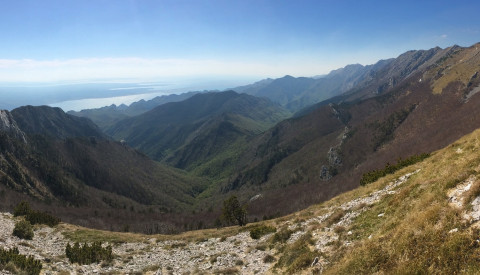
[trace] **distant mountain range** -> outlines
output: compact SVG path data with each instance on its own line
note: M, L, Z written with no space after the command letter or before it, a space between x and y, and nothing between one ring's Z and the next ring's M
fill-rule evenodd
M148 215L149 207L153 217L169 220L178 231L181 224L188 228L202 220L202 226L213 226L213 220L219 213L222 200L234 193L244 202L248 202L249 219L261 219L292 212L358 186L362 174L411 155L432 151L443 147L480 126L480 76L480 52L478 44L467 48L457 46L407 52L394 59L385 60L369 66L351 65L320 78L296 78L288 76L278 79L268 79L230 91L190 94L142 102L129 106L114 106L72 114L93 117L102 127L97 126L86 118L75 117L53 108L28 106L2 113L0 183L16 194L29 194L40 199L86 207L126 210L132 207ZM169 211L178 211L177 216L167 216Z
M268 100L230 91L225 92L197 94L181 102L173 102L161 105L141 115L122 120L106 129L105 132L117 140L125 140L127 144L145 153L154 159L160 161L164 161L178 168L190 170L198 166L203 166L207 162L212 161L217 163L216 165L224 166L226 162L232 162L232 151L236 151L238 146L242 146L246 144L248 138L257 135L290 116L289 112ZM219 168L208 167L218 172ZM209 174L213 172L203 172Z
M139 115L152 109L160 105L170 102L176 102L184 100L200 92L187 92L187 93L159 96L147 101L141 100L133 103L128 106L124 105L124 104L117 106L113 104L112 105L94 109L87 109L79 111L69 111L68 114L80 117L86 117L90 119L100 127L103 128L107 127L120 120L129 117Z
M348 66L331 72L327 75L313 78L301 77L296 78L288 75L282 78L276 79L266 79L250 85L235 88L232 90L262 97L266 97L273 101L278 103L290 110L294 112L298 111L306 107L319 102L344 93L361 83L367 81L379 70L394 60L393 59L381 61L374 65L364 66L357 64Z

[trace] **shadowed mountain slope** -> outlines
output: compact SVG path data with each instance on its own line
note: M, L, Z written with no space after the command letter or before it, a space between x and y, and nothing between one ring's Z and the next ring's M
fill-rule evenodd
M30 106L26 106L13 109L11 113L18 125L20 129L29 134L38 134L53 137L59 139L63 139L69 137L105 137L105 136L98 127L89 119L72 116L65 113L59 108L54 108L46 106L40 106L36 107Z
M149 207L152 215L174 211L181 212L191 209L195 201L195 197L206 187L203 180L187 175L182 171L154 162L146 156L121 143L107 139L90 120L69 115L56 108L28 106L13 110L12 115L18 125L18 129L26 136L26 143L19 139L17 133L2 131L0 138L0 184L16 192L34 197L41 201L63 207L68 205L78 207L65 210L65 214L72 213L84 213L85 209L106 209L91 219L99 221L107 216L107 210L118 209L119 215L111 226L129 222L121 217L120 212L136 209L144 211ZM94 221L90 221L92 226L99 225ZM80 221L86 217L79 214ZM174 225L168 230L177 230Z
M181 102L164 104L142 115L120 121L108 129L107 133L118 140L124 139L127 143L157 160L164 160L177 167L191 169L192 165L210 161L215 157L228 151L235 151L237 146L243 146L246 142L246 138L259 134L276 123L288 117L290 113L266 99L259 98L244 94L238 94L232 91L225 92L199 94ZM228 161L221 157L222 161Z
M163 164L153 163L147 157L119 143L100 138L90 138L90 134L74 139L63 132L49 129L50 124L43 123L45 129L38 130L32 125L17 122L18 128L27 133L59 133L57 139L27 137L28 150L22 151L17 139L6 140L3 145L15 158L9 161L5 152L5 180L19 170L17 179L4 184L8 186L20 183L41 196L42 192L52 192L52 186L64 186L54 182L42 189L12 164L19 163L41 181L46 179L34 174L53 170L48 168L34 168L43 163L53 163L54 178L64 177L68 188L59 189L58 196L75 196L83 192L73 188L77 185L115 193L139 205L142 197L148 198L148 203L162 205L167 208L196 209L200 212L219 213L223 200L234 193L243 202L248 202L249 220L268 218L293 212L357 187L363 174L412 155L434 151L447 145L462 136L480 127L480 76L480 52L477 45L466 48L455 46L445 49L436 48L424 51L410 51L394 59L380 62L359 78L355 77L358 66L347 67L357 84L345 93L310 107L285 120L289 113L267 99L231 92L198 94L184 101L161 105L144 114L120 121L108 129L108 133L118 140L124 139L130 145ZM206 221L207 226L213 226L214 213ZM83 130L71 129L67 133L88 133ZM264 87L273 84L273 80L257 84ZM185 170L168 169L164 164ZM5 131L4 135L11 135L18 131ZM160 176L169 175L166 180Z
M189 273L296 274L438 274L475 274L479 273L480 249L478 242L480 215L480 129L435 152L428 158L383 177L367 185L342 194L332 199L280 218L251 223L243 227L236 226L186 232L172 236L135 234L94 230L62 223L52 228L42 225L35 225L35 236L33 240L21 240L11 234L18 218L9 213L0 213L0 243L18 245L22 254L31 255L42 263L42 273L67 272L78 272L79 264L62 260L67 244L74 242L108 242L113 248L114 264L81 264L84 273L122 273L128 268L129 272L148 273L168 273L172 271L183 274ZM160 261L162 265L152 264Z
M330 100L330 104L320 104L301 115L280 123L250 143L251 147L240 158L236 175L222 187L223 192L236 190L248 198L261 193L262 198L251 203L252 212L264 210L266 215L295 211L315 202L324 200L334 195L356 187L363 173L381 168L387 163L395 163L397 159L442 148L462 136L480 127L480 97L478 93L480 82L477 77L480 66L478 44L468 48L454 47L443 49L436 48L428 51L410 52L401 56L382 70L362 88L356 88L343 97ZM394 81L389 85L390 79L397 75L401 81ZM442 89L440 93L434 90L441 85Z
M100 108L82 110L78 112L74 111L69 111L68 114L80 117L86 117L90 119L101 128L104 129L121 120L130 117L142 114L160 105L170 102L176 102L184 100L200 92L189 92L187 93L166 95L162 96L158 96L150 100L141 100L133 103L128 106L123 104L119 106L113 105L107 106Z
M316 78L300 77L296 78L288 75L284 77L276 79L267 79L250 85L234 88L235 91L241 92L257 96L269 98L271 100L280 104L290 110L294 112L311 105L346 92L362 82L369 80L375 72L391 62L392 60L381 61L374 65L364 66L358 64L354 65L349 65L345 67L331 72L327 75L320 78Z

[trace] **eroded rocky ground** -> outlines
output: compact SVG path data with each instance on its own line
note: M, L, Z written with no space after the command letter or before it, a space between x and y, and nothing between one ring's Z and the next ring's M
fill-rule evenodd
M248 231L241 232L228 237L216 238L198 238L194 241L170 240L161 240L154 236L146 237L141 241L129 242L111 243L115 257L112 262L87 265L72 264L65 256L65 248L68 242L73 243L65 236L64 231L69 230L67 226L59 226L52 228L45 226L35 226L35 235L33 240L22 240L12 235L13 228L16 220L20 219L8 213L0 213L0 247L7 248L18 247L21 254L32 255L43 262L42 274L200 274L232 274L236 273L247 274L265 274L281 272L281 270L273 269L275 261L271 262L265 259L272 255L276 260L280 257L278 246L269 245L272 233L264 236L257 240L251 238ZM352 241L340 239L339 234L353 235L357 233L351 231L345 232L339 229L347 229L357 216L388 194L394 194L397 187L408 180L417 171L406 174L391 182L382 189L339 205L331 206L323 209L323 214L300 220L279 219L276 223L277 230L281 228L289 229L293 232L287 241L286 245L293 243L307 233L311 234L313 252L319 255L310 268L320 273L328 262L327 257L332 251L340 246L347 246L352 245ZM379 219L384 215L379 214Z

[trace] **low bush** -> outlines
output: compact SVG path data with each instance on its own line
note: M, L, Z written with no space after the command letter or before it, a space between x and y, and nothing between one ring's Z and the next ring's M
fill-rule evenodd
M47 225L51 227L58 225L60 221L60 219L56 217L44 212L37 211L31 210L24 218L32 224L43 224Z
M269 254L268 254L263 258L263 262L266 263L270 263L275 262L276 258L275 260L275 257Z
M31 210L29 203L25 201L21 201L14 209L14 213L13 211L14 216L24 216L28 214Z
M310 266L316 255L315 253L310 250L309 245L313 244L312 235L308 233L304 235L294 243L285 248L284 252L276 264L274 268L282 268L287 267L287 274L297 274L302 270Z
M110 245L102 248L102 242L93 242L90 247L86 242L82 247L77 241L72 247L69 242L67 245L65 251L67 258L73 263L85 264L98 263L102 261L109 261L113 259L112 248Z
M346 213L346 211L340 208L334 211L325 221L325 223L328 225L326 226L330 226L338 222L344 217Z
M25 216L25 219L33 225L36 224L43 224L47 225L51 227L58 225L61 220L60 219L45 212L38 211L32 210L28 202L24 201L21 201L14 209L14 216Z
M34 234L32 224L31 226L30 222L23 220L20 221L16 223L12 234L22 239L30 240L33 238Z
M287 241L294 232L294 231L285 228L277 232L273 235L271 239L271 243L283 243Z
M419 155L414 155L406 159L399 159L395 165L392 165L388 163L386 164L384 169L373 170L362 175L362 177L360 181L360 185L364 186L365 185L374 182L380 178L393 173L405 167L412 165L421 161L429 157L431 155L427 153L423 153Z
M253 239L260 239L261 237L270 233L272 233L276 232L276 228L271 226L262 225L252 229L250 232L250 237Z
M40 260L36 260L31 256L27 256L19 254L18 248L14 247L14 248L7 250L0 248L0 270L4 269L8 266L14 265L16 268L20 269L26 273L30 275L34 275L39 274L42 268L42 264Z

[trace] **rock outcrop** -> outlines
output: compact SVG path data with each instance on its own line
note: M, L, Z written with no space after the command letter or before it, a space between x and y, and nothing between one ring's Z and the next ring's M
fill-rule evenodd
M9 134L25 143L27 143L26 136L25 138L25 133L19 128L11 113L6 110L0 110L0 132L6 132Z

